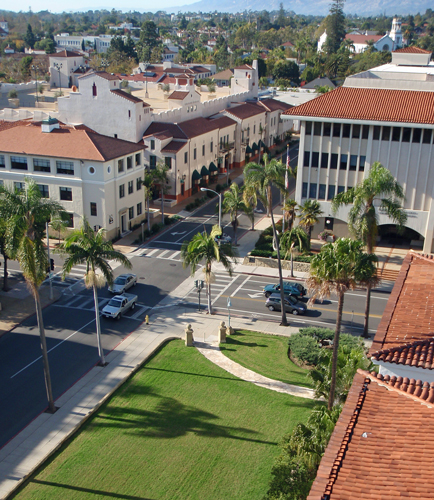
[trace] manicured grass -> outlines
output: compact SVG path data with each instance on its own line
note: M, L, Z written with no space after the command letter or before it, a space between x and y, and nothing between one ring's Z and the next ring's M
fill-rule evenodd
M261 499L267 490L272 464L280 449L277 443L298 423L306 420L315 402L271 391L240 380L214 365L193 348L186 348L181 341L172 341L164 347L102 407L98 413L88 421L77 436L60 450L46 466L15 496L19 499L99 499L112 498L134 500L184 500Z
M299 367L292 362L287 356L288 350L288 339L285 337L260 333L247 330L237 330L234 335L227 337L227 343L220 346L222 351L227 357L249 369L267 377L287 383L307 387L313 387L312 381L307 376L308 370Z

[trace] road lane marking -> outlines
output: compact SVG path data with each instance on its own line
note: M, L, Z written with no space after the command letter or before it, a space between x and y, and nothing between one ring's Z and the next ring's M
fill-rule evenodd
M153 244L162 244L173 245L182 246L183 243L173 242L169 242L158 240L159 241L150 242ZM161 250L161 248L157 248L156 251ZM150 256L150 254L146 254L143 256Z
M235 276L231 281L215 298L212 302L212 305L220 298L225 291L226 290L235 282L238 277L239 276ZM224 296L227 297L229 296Z
M184 242L186 238L190 233L191 233L198 230L197 226L190 231L185 234L185 236L175 241L178 242L179 242L182 238ZM211 216L202 223L200 224L205 224L214 217Z
M250 280L250 276L247 276L247 277L239 287L233 292L232 296L234 296L235 297L239 290L243 287L245 283Z

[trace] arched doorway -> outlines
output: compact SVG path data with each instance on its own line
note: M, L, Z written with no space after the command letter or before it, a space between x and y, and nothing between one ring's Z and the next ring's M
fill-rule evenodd
M424 238L416 231L405 226L402 232L398 232L396 225L392 224L385 224L378 227L378 232L379 244L382 246L391 246L410 249L410 248L419 249L419 250L423 248Z

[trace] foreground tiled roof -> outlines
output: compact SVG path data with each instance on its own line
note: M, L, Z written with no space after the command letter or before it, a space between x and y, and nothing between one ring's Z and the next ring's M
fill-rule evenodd
M404 260L380 322L369 354L373 356L376 352L402 346L417 341L431 340L434 335L434 263L433 256L428 257L414 252L409 252Z
M394 500L402 498L429 500L433 499L434 481L434 408L430 402L434 389L430 387L425 397L412 395L402 383L399 388L366 372L359 370L355 377L345 405L321 462L316 479L307 500Z
M302 117L337 118L352 120L394 122L430 124L434 124L434 92L362 88L340 87L301 105L284 112L288 115Z
M417 341L407 344L388 349L384 349L377 352L372 355L372 358L377 361L403 365L427 369L434 369L434 336L433 338L421 341Z
M416 400L420 400L430 404L434 402L434 382L430 383L426 381L411 379L407 377L383 375L373 372L368 376L372 379L376 379L380 385L381 382L412 396Z
M419 48L420 47L410 46L412 47L407 47L395 50L394 53L401 53L420 54L431 54L431 51Z
M0 131L0 152L22 155L27 155L99 161L107 161L145 149L143 143L136 144L91 132L81 127L70 127L64 126L49 133L43 133L39 124L28 124Z

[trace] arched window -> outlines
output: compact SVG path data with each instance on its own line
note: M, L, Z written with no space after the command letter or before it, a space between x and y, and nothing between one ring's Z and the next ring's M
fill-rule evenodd
M93 83L92 89L92 93L95 98L97 95L97 88L95 83Z

